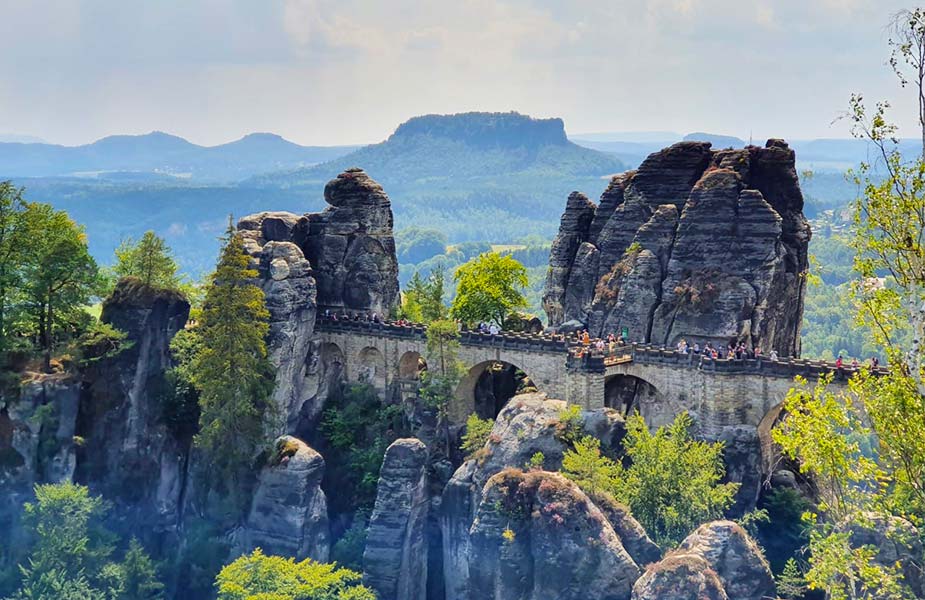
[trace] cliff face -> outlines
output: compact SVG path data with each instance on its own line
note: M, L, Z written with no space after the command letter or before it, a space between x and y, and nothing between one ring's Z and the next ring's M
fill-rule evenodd
M101 320L126 333L129 344L115 356L99 360L83 372L84 388L81 394L77 432L85 440L78 454L76 479L113 502L117 514L126 519L129 527L141 526L152 531L170 531L176 527L182 503L189 440L182 440L173 435L165 422L159 392L163 374L172 365L168 347L175 334L183 328L188 318L190 305L180 293L153 289L134 279L123 279L103 305Z
M264 291L270 318L270 332L267 340L269 356L277 371L274 398L284 418L279 433L301 432L318 418L335 374L327 373L314 334L315 317L319 309L346 310L385 315L398 298L398 266L392 232L393 218L389 199L380 185L359 169L349 169L327 184L324 197L330 205L324 212L301 215L285 212L263 212L241 218L237 226L259 276L258 283Z
M597 206L579 193L570 195L550 257L550 267L543 301L551 326L578 319L596 336L628 329L630 340L672 345L681 340L727 344L732 338L786 356L798 355L810 229L802 213L803 201L796 173L794 152L782 140L769 140L764 148L751 146L738 150L712 151L708 142L682 142L647 157L638 170L614 177Z

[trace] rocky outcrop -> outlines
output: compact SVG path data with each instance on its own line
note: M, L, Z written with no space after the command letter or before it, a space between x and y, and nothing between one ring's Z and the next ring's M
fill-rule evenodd
M775 585L769 566L757 544L751 539L742 527L731 521L716 521L702 525L685 539L679 547L678 552L695 555L703 559L718 576L728 597L737 600L760 600L774 597Z
M898 517L890 517L872 513L864 514L864 522L852 524L849 528L851 545L856 548L865 547L873 548L876 553L873 560L876 564L888 568L898 567L903 577L903 582L913 593L916 598L925 598L925 577L923 577L923 548L918 529L908 521Z
M723 442L723 458L726 470L725 480L741 484L735 496L735 501L729 512L734 516L739 516L755 508L764 480L762 458L762 447L756 427L749 425L724 426L715 440ZM714 441L713 437L709 436L707 441Z
M300 218L290 213L278 212L265 212L243 218L238 222L238 229L259 276L258 282L265 295L266 306L270 314L267 344L269 359L276 368L276 382L272 396L283 420L278 427L284 431L295 431L307 400L314 398L318 392L312 378L307 376L314 344L313 336L316 313L316 283L311 271L311 265L297 245L290 241L276 241L291 239ZM309 406L309 418L315 418L320 407Z
M274 398L285 420L280 429L287 431L306 431L316 422L334 378L341 372L332 368L313 334L316 314L320 310L327 310L385 314L398 299L398 272L392 228L393 220L389 198L380 186L360 169L349 169L327 184L324 194L329 206L323 212L300 215L286 212L264 212L246 216L239 221L238 228L259 275L258 283L264 291L270 316L269 355L277 370Z
M386 314L398 298L398 266L392 234L393 220L390 201L383 188L359 168L350 168L325 185L324 198L330 206L321 213L309 214L299 223L298 242L313 266L318 284L318 302L320 306Z
M616 501L607 494L599 493L589 495L589 499L599 508L613 528L627 552L640 567L656 562L661 558L661 549L651 539L640 523L632 516L628 507Z
M708 142L683 142L649 156L637 170L613 178L597 206L578 193L570 195L551 253L544 303L551 326L575 319L586 324L593 335L604 335L627 327L631 340L672 345L682 338L692 342L725 344L734 339L785 356L798 355L810 229L802 213L803 199L796 176L794 153L782 140L769 140L764 148L750 146L740 150L711 150Z
M326 498L321 486L325 463L320 454L300 440L291 436L283 436L277 439L273 455L260 472L248 516L236 548L239 554L260 547L265 553L294 557L299 560L307 558L323 562L329 560L330 538Z
M628 600L639 570L608 521L600 511L574 483L555 473L509 469L493 476L486 485L471 532L470 581L470 598L505 600L512 598L531 600L547 599Z
M466 461L454 474L443 490L440 521L443 543L444 574L447 600L468 600L470 558L469 533L482 498L482 489L492 476L511 466L524 467L537 452L544 454L544 469L557 470L568 447L562 439L560 417L566 408L566 402L546 398L543 393L529 393L516 396L509 401L497 416L489 441L476 457ZM622 416L611 408L581 412L579 421L583 431L600 439L605 451L612 452L619 447L625 432L625 426Z
M632 600L726 600L730 600L726 593L718 576L704 559L696 555L681 553L672 553L661 561L650 566L633 586Z
M114 503L114 510L128 529L141 527L149 531L161 532L175 530L180 516L190 440L180 438L169 429L163 410L160 393L165 371L172 365L169 347L171 340L186 324L191 306L179 292L152 288L135 279L127 278L120 281L111 295L103 304L101 320L128 335L121 351L112 356L104 356L89 365L84 372L85 384L80 403L77 433L84 441L79 451L76 479Z
M420 440L409 438L396 440L387 448L380 472L376 501L369 523L366 546L363 558L364 583L375 590L380 600L425 600L427 589L428 542L426 535L428 516L427 448Z

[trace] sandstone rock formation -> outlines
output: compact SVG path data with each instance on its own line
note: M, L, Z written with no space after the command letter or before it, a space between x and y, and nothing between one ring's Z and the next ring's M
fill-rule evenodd
M398 299L398 267L392 230L393 219L389 199L381 187L360 169L349 169L327 184L324 194L329 206L323 212L300 215L284 212L264 212L243 217L238 224L238 230L244 238L246 249L259 273L259 284L265 292L271 327L268 348L271 360L278 370L274 398L285 418L284 431L300 431L317 420L334 374L313 337L315 317L319 310L374 312L384 316Z
M176 292L151 288L134 278L120 280L112 294L103 304L101 320L126 333L128 343L125 349L111 357L103 357L85 370L84 377L87 382L81 398L77 434L86 440L79 453L76 480L90 486L91 490L114 502L115 511L127 517L126 522L156 531L169 531L175 529L180 516L190 439L177 439L165 422L158 385L171 363L169 345L175 334L183 328L188 318L190 305L182 295Z
M447 600L468 600L470 559L469 533L482 499L482 489L490 478L506 468L525 466L536 452L541 452L544 457L544 468L556 471L568 446L557 436L560 414L567 408L564 401L547 399L543 393L529 393L516 396L507 403L496 419L489 441L478 457L468 460L459 467L443 490L440 521L443 543L443 568ZM618 448L625 431L625 425L621 415L612 408L581 412L582 427L585 432L601 439L603 448L611 450Z
M363 561L364 582L375 590L380 600L425 600L427 589L428 542L426 535L428 517L427 448L420 440L408 438L394 441L386 451L380 473L375 506L370 518Z
M297 245L289 241L274 241L292 239L292 232L300 218L287 212L268 212L249 216L239 220L238 229L244 240L246 250L253 260L253 265L259 274L259 284L264 292L266 305L270 315L270 328L267 341L269 359L277 369L274 400L284 420L280 425L284 431L295 431L305 401L315 396L318 390L313 388L314 381L306 376L313 345L313 336L316 313L316 284L311 272L311 266Z
M705 560L722 582L724 590L730 599L743 600L760 600L774 597L775 584L769 566L758 546L738 524L730 521L715 521L702 525L687 537L678 548L678 552L695 555Z
M565 600L628 600L633 583L639 575L639 568L628 554L608 521L600 511L574 483L555 473L509 469L493 476L486 485L471 532L470 598L505 600L512 598L531 600L554 598Z
M651 565L633 586L632 600L726 600L730 600L726 593L718 576L704 559L696 555L681 553L672 553L659 562Z
M793 151L782 140L769 140L764 148L750 146L740 150L711 150L708 142L681 142L649 156L637 170L613 178L597 206L579 193L570 195L552 250L543 306L553 327L574 319L586 324L594 336L629 329L630 340L672 345L678 341L727 343L734 338L784 356L798 355L810 228L802 213L803 201L798 182Z
M295 557L300 560L306 558L324 562L328 560L330 548L330 538L326 498L321 486L325 463L320 454L300 440L291 436L283 436L277 439L274 453L269 462L260 472L246 523L239 535L238 552L243 553L260 546L266 553Z

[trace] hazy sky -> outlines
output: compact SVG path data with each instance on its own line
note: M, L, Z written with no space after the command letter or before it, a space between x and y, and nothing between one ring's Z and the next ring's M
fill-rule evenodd
M0 132L35 135L57 143L78 144L111 134L164 130L203 144L223 143L254 131L271 131L302 144L364 143L382 140L402 121L417 114L488 110L563 117L569 133L629 130L709 131L747 137L844 137L845 123L831 125L855 90L872 99L893 98L895 119L908 127L915 123L914 97L900 91L885 62L888 55L885 25L891 12L910 5L892 0L519 0L384 1L321 0L0 0Z

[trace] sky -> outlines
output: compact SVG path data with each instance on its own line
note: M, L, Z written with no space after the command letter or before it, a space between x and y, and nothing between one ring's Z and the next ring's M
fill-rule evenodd
M306 146L380 142L404 121L417 114L515 110L535 117L562 117L570 134L615 131L705 131L748 138L784 137L794 139L849 136L845 121L832 122L846 110L850 93L862 93L870 101L886 99L893 103L892 115L904 135L915 136L916 102L909 90L901 90L889 67L886 25L892 12L914 6L893 0L519 0L379 0L0 0L0 133L30 134L58 144L82 144L110 134L166 131L205 145L224 143L256 131L273 132Z

